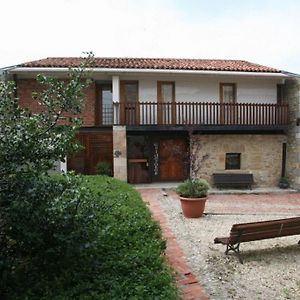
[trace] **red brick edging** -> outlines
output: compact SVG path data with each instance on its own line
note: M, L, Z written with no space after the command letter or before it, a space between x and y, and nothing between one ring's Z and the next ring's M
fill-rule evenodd
M167 221L158 203L157 199L161 194L160 189L140 189L139 192L142 198L145 203L149 204L149 208L154 219L155 220L160 223L161 228L163 237L167 240L167 246L165 252L166 258L168 262L172 268L176 273L176 283L178 288L180 292L180 296L185 300L207 300L208 296L205 294L196 277L188 266L183 256L183 253L179 245L174 236L170 230L167 225Z

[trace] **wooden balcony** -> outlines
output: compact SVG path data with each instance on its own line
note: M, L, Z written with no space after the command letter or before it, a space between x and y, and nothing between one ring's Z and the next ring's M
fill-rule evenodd
M288 125L288 104L265 104L243 103L236 103L232 104L213 102L184 102L168 103L146 102L139 103L114 103L114 110L107 110L114 113L114 118L106 118L113 120L115 125L138 126L150 126L154 125L163 126L210 126L224 127L232 126L253 127L265 128L270 127L282 129Z

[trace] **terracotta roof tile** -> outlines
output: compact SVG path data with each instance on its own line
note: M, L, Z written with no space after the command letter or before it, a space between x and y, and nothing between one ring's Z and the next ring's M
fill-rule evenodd
M174 70L196 70L219 71L229 71L252 72L263 72L280 73L280 70L273 68L260 65L241 60L202 59L187 59L165 58L103 58L95 57L95 67L102 68L151 69ZM53 57L20 64L19 67L79 67L82 58L77 57Z

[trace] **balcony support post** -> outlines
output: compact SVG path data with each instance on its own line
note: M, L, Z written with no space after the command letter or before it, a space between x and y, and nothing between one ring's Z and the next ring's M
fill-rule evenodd
M119 124L120 118L119 111L120 111L119 107L120 99L120 83L119 76L115 75L113 76L112 77L112 91L113 109L113 124Z

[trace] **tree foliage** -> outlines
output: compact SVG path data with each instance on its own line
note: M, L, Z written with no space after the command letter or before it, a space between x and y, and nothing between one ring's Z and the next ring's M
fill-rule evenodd
M46 174L56 160L63 160L67 154L76 150L79 146L73 143L76 130L80 124L78 115L83 105L84 96L83 89L89 82L85 77L85 69L92 61L92 55L88 55L79 68L70 70L67 81L41 75L37 75L37 81L42 87L41 91L33 93L33 98L42 108L40 113L33 112L19 105L18 100L15 96L15 83L8 81L0 81L0 292L0 298L5 298L5 291L12 282L22 284L27 276L34 277L39 274L44 267L58 270L64 262L69 262L90 238L89 234L93 229L89 222L91 211L91 206L86 204L86 200L89 196L88 190L82 188L79 179L69 175L63 180L56 180ZM67 112L70 116L67 120L63 120L64 124L60 124L62 118Z
M17 174L32 173L40 174L48 171L56 160L64 160L65 155L76 150L79 145L72 143L76 130L80 125L80 121L77 114L79 113L83 105L83 89L89 82L83 80L85 74L84 69L92 63L92 56L90 55L82 61L82 66L76 69L70 69L68 79L64 81L53 77L49 77L42 75L37 75L37 81L42 87L42 91L33 93L33 98L42 108L42 112L35 113L18 105L18 100L15 96L15 92L16 88L14 82L4 81L0 81L0 178L6 178ZM67 113L72 115L66 120L61 119ZM63 121L68 124L57 126L59 121Z
M177 296L170 271L165 265L161 253L166 245L161 239L159 226L151 220L149 212L137 193L126 184L105 176L84 178L70 174L59 176L47 175L55 160L63 160L65 156L79 147L72 142L80 122L76 114L80 112L83 102L83 88L89 83L84 80L85 68L91 63L92 57L87 56L82 67L70 71L68 80L63 81L41 75L36 78L44 90L34 93L33 97L43 108L42 113L35 113L19 106L15 93L15 85L11 82L0 82L0 299L176 299ZM66 114L71 117L62 119Z

